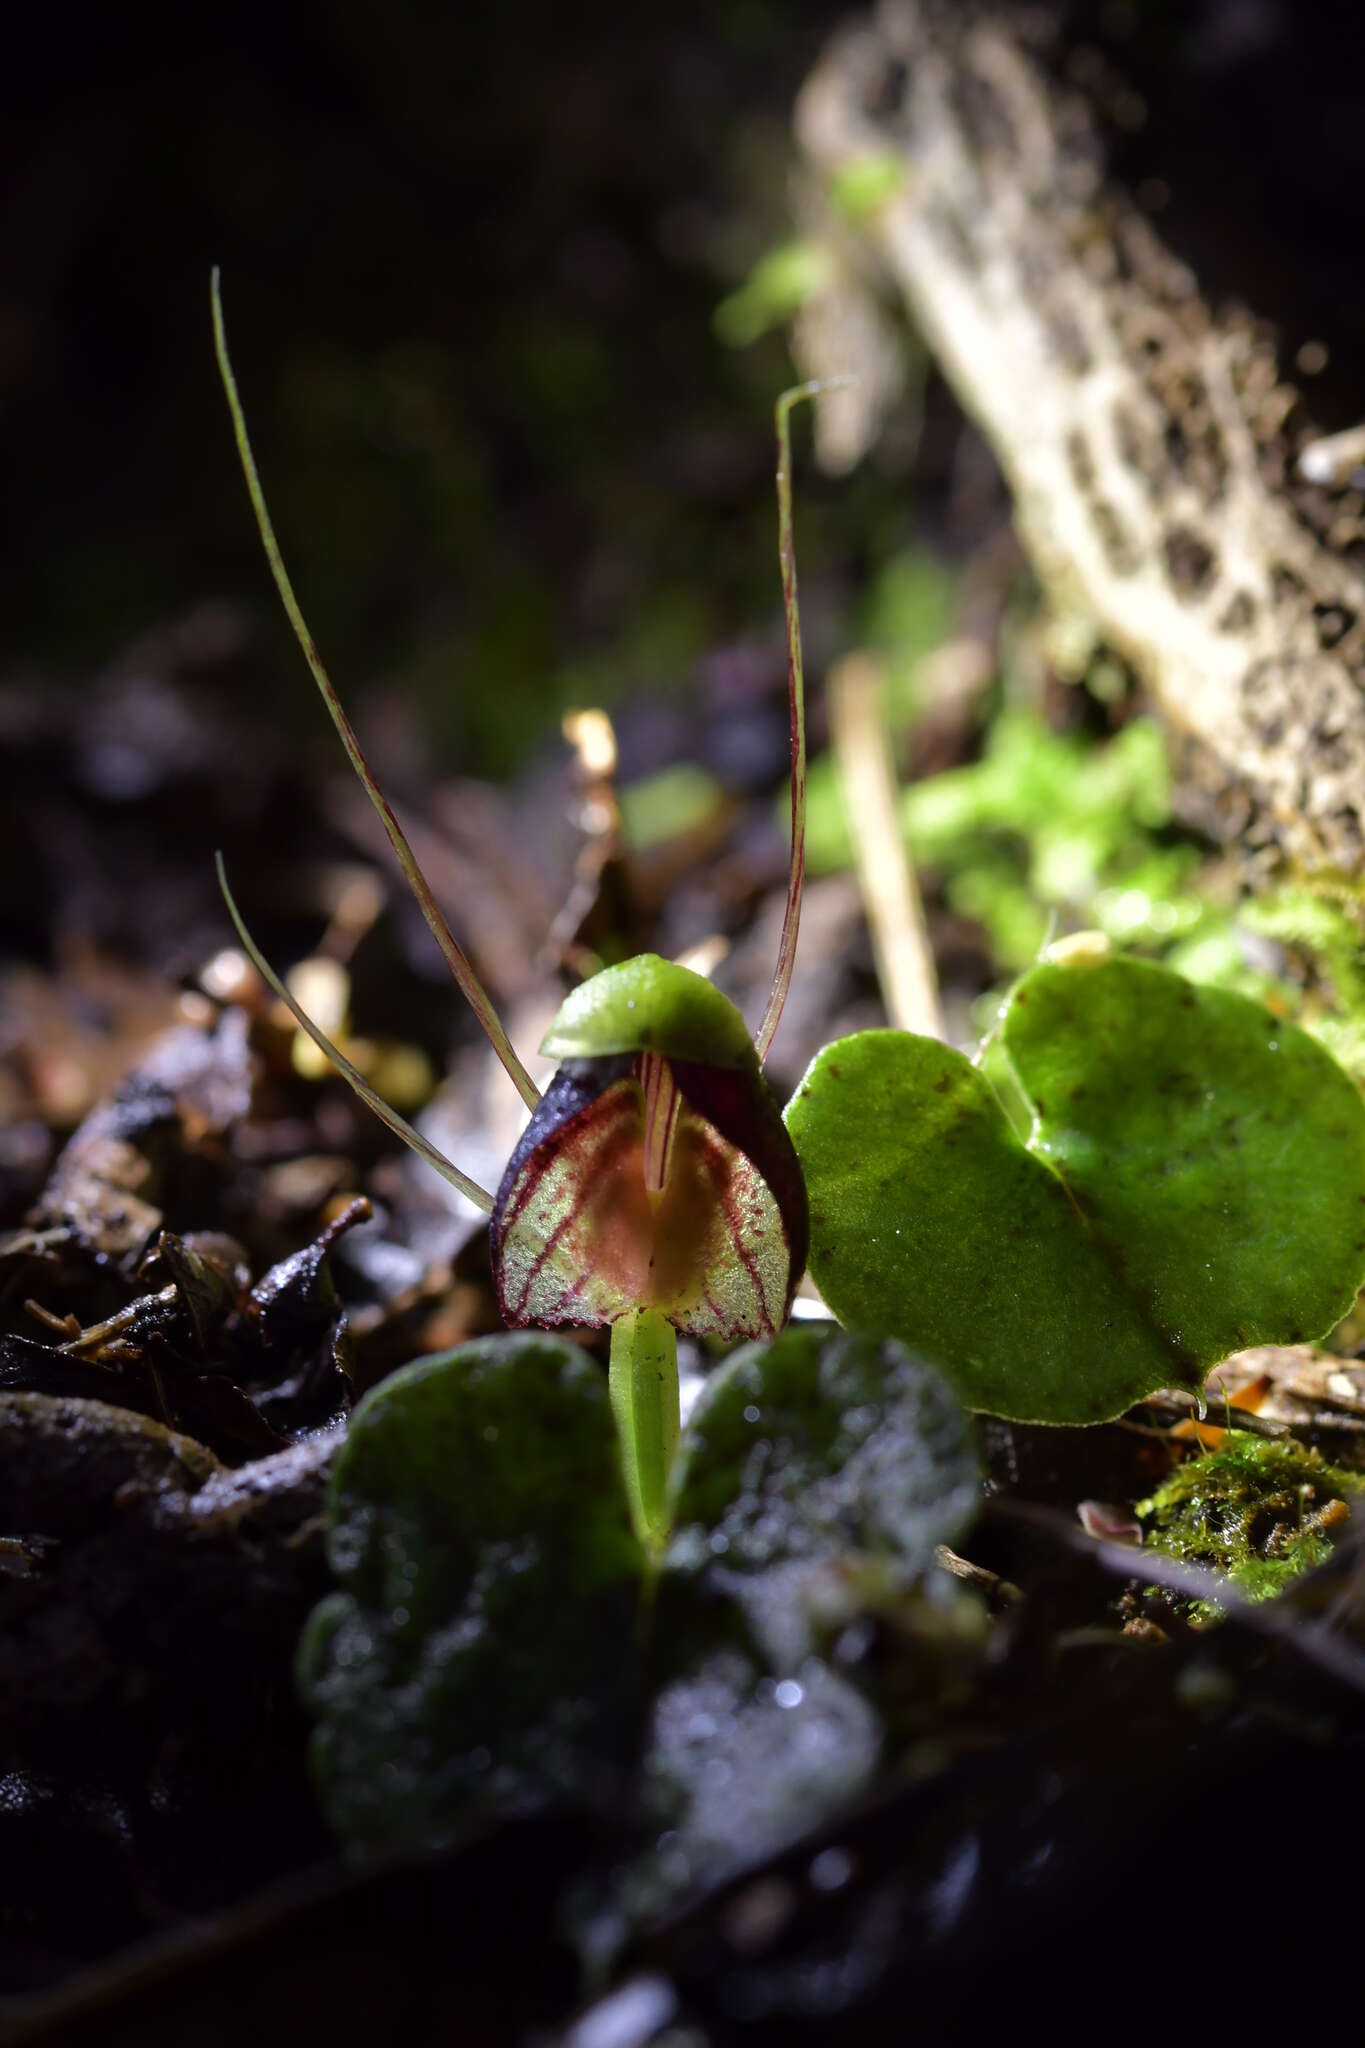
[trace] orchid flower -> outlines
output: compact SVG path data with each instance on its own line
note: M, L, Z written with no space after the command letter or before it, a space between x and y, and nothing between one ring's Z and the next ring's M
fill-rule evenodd
M242 945L262 977L352 1088L405 1143L489 1215L493 1279L502 1316L510 1326L611 1327L610 1394L621 1443L623 1472L637 1531L649 1545L661 1542L669 1470L679 1431L676 1332L734 1341L774 1335L785 1323L806 1259L809 1215L801 1170L762 1068L782 1011L794 965L804 874L806 756L803 673L791 508L789 416L793 405L829 386L812 382L783 393L776 405L779 548L788 651L791 841L787 901L771 991L753 1041L737 1009L705 977L649 953L602 971L569 994L540 1048L561 1063L541 1097L443 915L323 667L284 566L258 475L227 347L217 270L211 282L215 347L242 466L272 575L311 673L431 930L491 1044L533 1114L493 1195L484 1191L384 1102L307 1014L257 949L232 898L219 856L219 882Z

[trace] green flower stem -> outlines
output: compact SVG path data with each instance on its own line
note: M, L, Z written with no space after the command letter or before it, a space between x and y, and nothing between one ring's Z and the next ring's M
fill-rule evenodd
M667 1538L667 1485L680 1434L680 1420L676 1336L673 1326L654 1309L636 1309L612 1324L609 1377L610 1400L619 1438L623 1478L636 1534L647 1550L660 1550Z

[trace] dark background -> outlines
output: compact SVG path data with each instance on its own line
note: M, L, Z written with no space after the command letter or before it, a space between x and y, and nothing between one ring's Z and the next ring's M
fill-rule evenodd
M209 347L208 270L221 263L233 350L276 521L317 635L352 688L378 673L422 689L438 745L479 766L510 767L544 707L601 687L675 683L708 644L775 609L768 410L787 368L780 342L735 357L711 337L713 305L782 226L785 127L791 96L838 9L741 4L604 10L426 7L400 4L186 9L177 17L44 6L6 11L0 394L8 523L5 653L77 678L108 660L126 639L206 598L243 598L279 638ZM301 671L293 709L314 712Z
M240 599L280 638L235 466L208 342L207 272L222 263L232 342L278 525L318 636L353 689L379 677L421 691L432 741L445 757L505 770L559 702L593 692L685 684L692 663L725 636L772 620L768 403L789 368L778 338L735 356L712 337L713 306L784 227L787 119L794 91L844 7L829 1L726 0L636 8L474 7L294 3L171 10L11 4L1 16L0 459L5 486L3 665L83 681L133 636L210 598ZM1124 171L1165 176L1173 195L1161 225L1213 282L1335 350L1324 403L1350 417L1362 334L1359 233L1365 157L1358 9L1270 0L1114 4L1067 7L1070 36L1097 35L1147 95L1153 119L1124 152ZM908 495L864 478L840 487L830 519L818 484L806 488L810 572L902 544L916 516ZM289 717L313 713L305 689L282 690L273 660L244 683Z

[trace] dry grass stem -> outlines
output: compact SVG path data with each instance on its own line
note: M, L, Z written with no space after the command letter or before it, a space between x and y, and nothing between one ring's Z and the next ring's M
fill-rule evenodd
M844 658L830 673L827 686L834 751L856 855L857 870L870 930L880 989L889 1019L898 1028L943 1040L946 1036L934 962L916 877L899 828L895 771L885 717L886 669L880 658L860 650Z

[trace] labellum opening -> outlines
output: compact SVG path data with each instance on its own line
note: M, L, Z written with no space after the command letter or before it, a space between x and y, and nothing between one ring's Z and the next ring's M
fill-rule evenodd
M716 1067L650 1050L565 1060L510 1160L496 1197L491 1226L493 1273L502 1312L510 1326L601 1326L639 1308L654 1309L684 1333L732 1340L773 1335L784 1324L807 1254L808 1222L804 1183L777 1107L752 1055L745 1066Z

